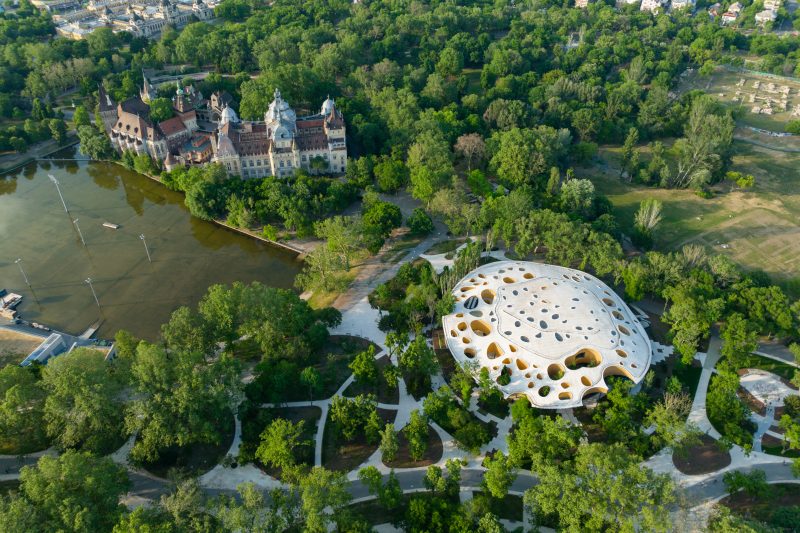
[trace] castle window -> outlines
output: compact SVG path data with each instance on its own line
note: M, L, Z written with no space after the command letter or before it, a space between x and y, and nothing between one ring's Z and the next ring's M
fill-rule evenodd
M280 167L283 168L284 166L284 161L280 161Z

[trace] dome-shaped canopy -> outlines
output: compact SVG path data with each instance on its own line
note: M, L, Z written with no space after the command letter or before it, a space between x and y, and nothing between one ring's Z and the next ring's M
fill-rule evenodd
M331 113L333 110L335 106L334 100L329 97L331 96L328 96L324 102L323 102L320 113L323 115L327 115Z
M239 119L235 111L230 107L226 105L223 109L220 116L220 124L233 123L238 123Z

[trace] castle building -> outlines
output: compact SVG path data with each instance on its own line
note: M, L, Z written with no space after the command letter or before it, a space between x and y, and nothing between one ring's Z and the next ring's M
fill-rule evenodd
M113 146L120 152L128 150L147 155L163 163L167 171L182 166L202 165L213 162L222 164L229 174L249 178L271 176L286 177L301 168L310 173L344 173L347 165L346 135L344 117L329 97L323 102L319 113L299 118L277 89L263 121L241 121L233 108L233 98L226 92L214 92L208 100L192 86L182 87L179 82L172 103L173 117L157 123L151 119L149 103L158 96L156 89L145 76L140 95L116 104L101 85L98 92L99 113Z
M214 147L214 160L224 165L228 172L244 177L283 176L293 174L296 169L301 168L311 173L319 172L344 173L347 164L345 123L341 112L336 109L334 101L328 98L324 101L318 114L297 118L295 112L281 96L278 88L262 122L241 122L232 108L226 107L222 113Z

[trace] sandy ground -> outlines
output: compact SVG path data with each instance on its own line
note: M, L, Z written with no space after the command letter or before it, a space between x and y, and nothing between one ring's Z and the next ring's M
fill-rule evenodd
M4 329L0 329L0 367L4 366L7 364L18 363L29 353L42 343L43 338L14 331Z

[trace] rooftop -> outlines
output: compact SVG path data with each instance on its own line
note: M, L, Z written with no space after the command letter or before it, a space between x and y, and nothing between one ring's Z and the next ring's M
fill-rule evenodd
M456 298L454 313L442 318L448 347L456 360L462 363L472 361L488 369L492 378L506 397L526 395L534 406L542 408L563 408L581 406L585 395L609 390L604 377L618 374L639 383L650 365L652 347L643 326L621 298L600 280L583 272L563 267L523 261L504 261L489 264L474 270L455 286L453 293Z

